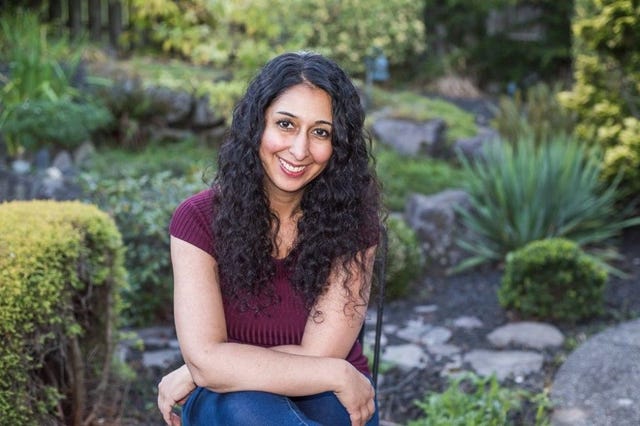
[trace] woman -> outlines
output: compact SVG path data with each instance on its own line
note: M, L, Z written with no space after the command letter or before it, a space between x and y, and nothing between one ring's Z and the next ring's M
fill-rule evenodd
M364 132L364 114L357 91L345 73L332 61L313 53L287 53L272 59L251 82L244 97L235 108L229 135L220 150L218 173L211 188L188 199L177 208L171 223L171 255L174 273L174 306L176 329L185 365L164 377L159 385L158 405L167 424L181 422L171 412L172 406L184 402L181 424L262 425L274 424L345 425L377 424L377 409L366 360L357 337L366 313L379 226L379 187L369 163L369 141Z

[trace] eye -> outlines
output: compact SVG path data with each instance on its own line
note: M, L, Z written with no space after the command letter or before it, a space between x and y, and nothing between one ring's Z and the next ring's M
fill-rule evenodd
M316 128L318 129L314 129L313 132L316 136L324 139L329 138L331 134L328 130L321 128Z
M294 126L292 122L288 120L278 120L276 123L278 127L282 128L283 129L292 129Z

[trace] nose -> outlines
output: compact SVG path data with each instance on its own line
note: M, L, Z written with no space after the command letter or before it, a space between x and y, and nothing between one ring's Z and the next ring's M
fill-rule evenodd
M308 135L304 132L300 132L292 138L291 144L288 150L295 159L300 161L306 158L309 154L309 140Z

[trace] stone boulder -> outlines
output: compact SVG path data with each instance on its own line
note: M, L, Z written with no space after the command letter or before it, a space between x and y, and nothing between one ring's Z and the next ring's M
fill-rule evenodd
M450 268L454 267L467 257L467 253L456 244L457 238L465 235L465 231L460 221L456 208L469 208L470 202L468 194L462 190L451 189L433 195L427 196L420 194L412 194L407 201L404 214L406 222L415 232L425 256L429 270L433 273L447 272Z
M485 144L500 141L499 133L495 130L489 127L480 127L477 134L469 138L463 138L455 141L452 148L454 152L458 152L468 159L472 160L480 157L481 151Z
M444 120L438 119L425 122L417 122L405 119L381 118L374 122L372 129L374 135L382 143L393 148L398 152L405 155L411 155L424 154L435 157L441 156L446 154L446 124Z

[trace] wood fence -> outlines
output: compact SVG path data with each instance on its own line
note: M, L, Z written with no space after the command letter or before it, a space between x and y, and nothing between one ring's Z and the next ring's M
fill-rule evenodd
M0 0L0 11L17 4L32 9L44 11L44 18L50 22L61 23L63 27L67 28L71 36L76 38L82 35L88 35L92 41L100 42L104 41L109 43L114 49L118 47L120 37L123 31L129 24L130 1L112 0L30 0L18 2L7 0Z

